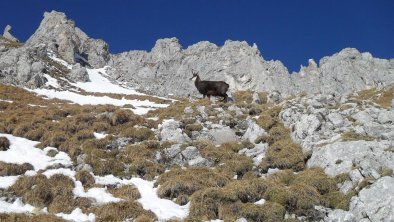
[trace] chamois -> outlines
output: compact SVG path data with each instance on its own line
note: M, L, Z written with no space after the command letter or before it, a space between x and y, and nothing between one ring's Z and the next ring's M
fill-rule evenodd
M201 81L200 76L199 78L198 72L193 71L192 69L192 73L193 75L191 79L190 77L190 80L194 80L195 84L196 87L201 94L203 94L203 99L207 95L209 99L212 96L218 96L223 97L222 103L223 102L227 102L228 98L227 91L229 87L229 86L226 82L222 81Z

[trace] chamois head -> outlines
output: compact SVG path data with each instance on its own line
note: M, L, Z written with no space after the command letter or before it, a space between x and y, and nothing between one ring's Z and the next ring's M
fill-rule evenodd
M192 77L189 79L195 81L198 76L198 72L195 72L192 68Z

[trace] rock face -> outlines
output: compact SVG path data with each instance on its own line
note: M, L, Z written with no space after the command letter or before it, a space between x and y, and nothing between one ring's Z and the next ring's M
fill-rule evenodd
M11 29L13 28L9 25L7 25L4 30L3 35L3 37L11 41L18 42L19 42L19 40L11 34Z
M75 26L75 22L71 20L68 20L65 14L60 12L53 11L44 13L44 18L35 33L27 40L26 45L28 46L32 46L44 43L52 50L60 55L62 59L72 64L76 62L78 57L83 57L88 61L90 65L96 68L100 68L106 65L106 64L109 59L108 45L104 41L91 39L81 30Z
M180 124L178 121L172 120L167 120L163 122L163 124L158 128L161 130L160 135L162 141L171 141L179 143L183 143L187 141L190 141L190 139L185 133L184 134L180 128Z
M278 102L284 97L302 92L341 95L368 88L384 86L394 82L394 60L375 59L368 53L360 53L355 49L347 48L329 57L322 58L318 64L311 59L307 67L301 67L300 72L290 75L286 67L279 61L265 61L256 45L250 46L246 41L226 41L222 47L206 41L199 42L184 49L176 38L159 39L150 52L144 51L132 51L111 55L108 50L108 44L103 41L90 38L61 12L52 11L44 13L44 18L36 31L20 49L10 49L0 46L0 54L1 60L14 60L6 65L0 64L0 70L5 70L0 75L10 75L14 77L1 78L1 81L29 87L41 87L43 82L39 73L30 73L32 60L19 62L21 56L34 47L40 46L52 51L70 64L80 63L98 68L108 65L113 68L109 73L112 78L127 82L139 89L153 94L165 96L171 94L178 96L198 95L198 92L190 78L192 69L197 70L202 79L226 81L230 86L229 93L238 90L269 91L269 101ZM5 31L5 37L13 39L8 26ZM21 69L23 74L18 74ZM9 73L12 68L13 73Z
M368 53L361 53L354 49L348 48L330 57L323 57L318 65L311 59L308 67L301 68L300 72L290 75L281 62L277 61L265 61L256 46L249 46L246 42L228 41L221 47L208 42L199 42L183 50L176 38L158 40L151 52L141 51L132 51L111 56L110 65L116 68L115 76L120 79L132 82L143 90L155 92L161 95L173 94L181 96L192 94L196 95L197 91L189 79L191 69L198 70L202 79L217 80L223 80L230 84L230 91L245 90L276 92L271 100L278 101L278 95L292 95L302 92L331 94L340 95L367 88L383 86L394 82L393 72L394 60L375 59ZM154 79L153 83L148 79Z
M350 211L357 217L359 221L364 218L368 218L368 221L394 221L394 177L383 177L378 180L368 188L366 188L360 191L358 196L353 197L350 204Z
M348 173L354 168L360 168L361 173L365 176L379 178L379 169L387 168L394 170L394 154L391 150L392 145L391 141L382 141L378 142L374 141L351 141L347 142L338 142L324 146L313 152L311 158L308 162L308 167L320 167L325 169L326 174L333 176L343 173Z

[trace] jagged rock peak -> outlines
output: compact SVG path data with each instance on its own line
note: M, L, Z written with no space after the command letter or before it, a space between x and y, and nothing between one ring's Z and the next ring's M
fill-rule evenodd
M103 41L89 38L84 32L77 27L75 27L75 21L68 19L64 13L55 11L53 11L44 13L44 18L41 22L39 27L33 35L27 40L26 45L31 46L37 45L43 43L47 45L49 49L55 52L65 60L70 63L76 63L81 55L86 60L88 60L89 64L94 67L104 67L109 59L108 45Z
M11 34L12 27L9 25L7 25L4 30L3 35L3 37L11 41L18 42L19 42L19 40Z
M173 58L174 56L182 51L182 47L180 44L178 39L173 37L174 38L169 38L161 39L157 40L155 45L151 51L154 59L157 60L165 60Z

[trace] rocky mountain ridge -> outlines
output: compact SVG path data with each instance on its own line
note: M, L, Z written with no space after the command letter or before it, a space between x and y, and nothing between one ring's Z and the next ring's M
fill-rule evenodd
M394 59L389 60L375 58L369 53L360 53L357 49L347 48L331 56L323 57L318 64L310 58L308 67L301 67L299 72L290 74L285 66L279 61L265 61L256 45L251 46L246 42L233 41L229 40L221 47L206 41L200 42L183 49L176 38L159 39L150 52L144 51L132 51L116 54L110 54L108 50L109 46L102 40L92 39L76 26L74 21L68 19L64 13L53 11L44 13L44 18L35 33L23 44L14 45L9 43L14 41L4 38L0 41L0 81L31 88L42 87L46 80L42 75L49 71L45 69L46 51L53 51L70 64L79 63L83 66L88 66L99 68L107 65L112 67L110 74L112 78L121 81L125 81L142 91L163 96L170 94L178 96L197 95L198 93L193 84L189 79L191 69L197 70L200 74L202 79L217 80L224 80L230 84L230 91L245 90L275 92L285 96L293 95L303 92L312 93L336 94L341 95L369 88L386 86L394 82ZM84 73L78 70L74 73Z

